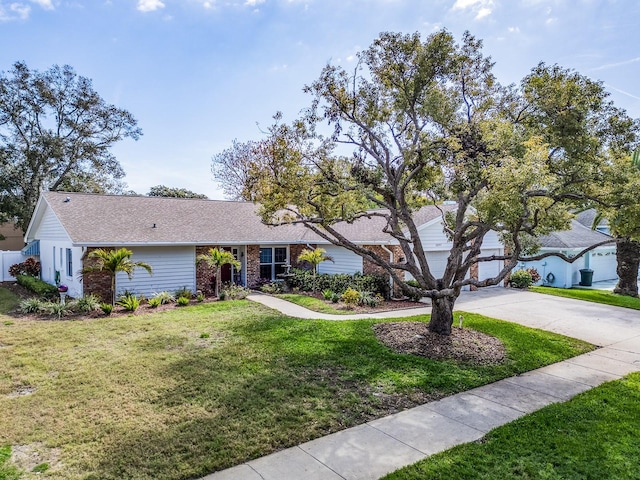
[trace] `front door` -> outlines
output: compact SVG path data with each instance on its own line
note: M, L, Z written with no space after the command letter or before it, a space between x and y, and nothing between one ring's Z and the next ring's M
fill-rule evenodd
M221 279L222 283L238 283L238 280L235 267L229 264L227 264L222 266L221 271ZM236 247L223 247L223 250L231 252L237 261L239 257L239 249Z

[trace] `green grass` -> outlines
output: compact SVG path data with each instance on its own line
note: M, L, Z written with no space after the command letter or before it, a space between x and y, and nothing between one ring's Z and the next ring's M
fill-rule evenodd
M345 321L307 321L288 318L250 301L230 301L194 305L164 312L78 321L36 321L16 319L13 324L0 324L0 445L42 445L53 453L38 460L48 464L47 479L178 479L195 478L385 415L400 401L406 405L462 391L588 351L593 347L583 342L471 314L465 314L465 325L500 337L506 346L509 360L498 366L476 366L396 354L380 344L372 333L373 320ZM22 386L36 389L30 396L9 397ZM35 472L25 472L24 480L39 478ZM414 317L410 320L428 321L428 317Z
M13 293L8 290L4 288L0 288L0 315L6 314L10 311L18 306L19 300Z
M640 310L640 298L636 298L632 297L615 294L611 292L599 290L569 289L564 289L549 287L534 286L529 289L534 292L581 300L639 310Z
M308 295L296 294L278 294L277 297L278 297L316 312L330 314L351 314L354 312L344 309L339 309L328 303L320 299Z
M0 446L0 480L19 480L21 473L18 469L8 463L11 456L11 447L6 445L4 446Z
M490 432L480 441L459 446L389 475L384 480L463 479L640 479L640 443L637 438L640 425L640 373L634 373L621 380L610 382L584 393L565 403L552 405Z

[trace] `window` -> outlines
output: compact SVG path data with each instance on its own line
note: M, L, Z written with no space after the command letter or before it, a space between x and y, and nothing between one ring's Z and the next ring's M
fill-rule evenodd
M281 274L286 272L286 266L288 262L288 254L287 247L260 247L260 277L272 280L278 279L277 275Z
M72 250L68 248L66 250L66 265L67 277L73 277L73 269L72 254Z

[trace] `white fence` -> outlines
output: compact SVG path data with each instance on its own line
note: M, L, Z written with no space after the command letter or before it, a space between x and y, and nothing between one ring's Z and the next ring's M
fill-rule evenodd
M11 265L23 262L25 258L20 251L0 251L0 281L12 281L16 279L9 275L8 271Z

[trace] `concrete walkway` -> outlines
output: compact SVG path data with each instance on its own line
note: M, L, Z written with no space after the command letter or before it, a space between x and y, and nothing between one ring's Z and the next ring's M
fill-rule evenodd
M618 379L631 372L640 370L640 312L632 310L527 292L498 288L490 288L474 292L464 292L456 304L457 310L477 313L567 335L601 345L601 349L521 375L461 393L296 446L205 477L210 480L375 480L388 473L461 443L477 440L490 430L552 403L568 400L577 394L610 380ZM429 313L429 308L380 313L375 315L322 315L273 297L252 294L251 299L296 317L337 320L353 318L393 318Z

